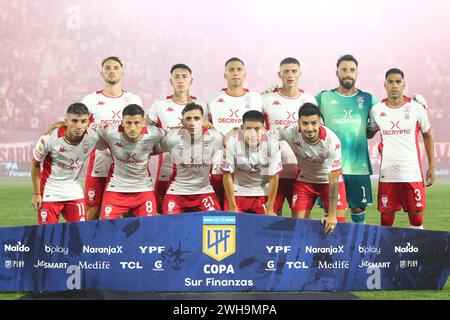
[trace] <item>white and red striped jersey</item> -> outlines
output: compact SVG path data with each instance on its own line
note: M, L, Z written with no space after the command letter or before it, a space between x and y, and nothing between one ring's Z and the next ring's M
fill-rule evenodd
M419 182L423 181L419 143L419 132L425 133L429 132L431 126L428 119L426 109L421 105L413 101L409 98L405 97L405 105L396 108L388 107L386 99L372 107L370 114L369 129L379 128L383 145L382 149L380 175L379 181L383 182Z
M191 136L189 132L183 128L171 129L162 142L162 150L170 153L173 166L173 172L169 182L167 194L181 195L214 193L214 191L210 183L210 174L213 162L213 157L216 152L222 148L222 135L213 129L208 130L204 127L202 137L192 144L191 140Z
M250 110L256 110L262 112L262 102L261 97L258 93L245 89L244 95L236 97L228 95L225 88L221 90L215 93L209 98L207 103L209 114L209 118L215 129L219 131L222 135L226 135L232 128L239 127L242 123L242 117L244 113Z
M334 132L324 126L320 126L319 133L319 140L314 144L307 143L300 134L298 124L285 129L279 130L280 140L286 141L292 149L297 159L299 172L296 180L311 183L324 184L329 182L329 173L341 170L342 165L341 144L339 139ZM342 174L338 180L342 182Z
M181 119L182 121L182 111L186 104L179 104L173 100L173 95L171 95L166 97L166 99L157 99L150 107L147 114L150 120L158 124L157 126L165 130L167 130L173 127L182 126ZM205 120L209 119L208 118L208 110L206 104L195 97L191 96L191 101L202 106L204 113Z
M110 169L105 190L116 192L131 193L147 191L153 191L153 186L150 172L148 168L149 160L155 146L161 141L165 134L163 130L152 126L144 127L142 133L143 134L140 140L136 142L131 142L127 140L124 134L124 129L122 125L112 125L102 128L98 128L99 135L107 142L113 158L113 163Z
M223 151L223 159L221 167L223 172L234 173L234 191L237 196L268 196L269 177L278 174L282 169L281 154L279 145L278 136L270 133L265 133L262 138L257 150L249 150L245 143L243 131L239 130L236 135L229 136L225 143L225 147Z
M282 95L279 88L273 89L273 91L262 96L262 108L265 118L267 129L276 132L281 129L284 129L296 124L298 120L298 112L300 107L307 102L317 105L316 98L300 89L298 95L295 97L286 97ZM280 178L293 179L297 178L298 169L297 160L292 150L286 142L281 140L280 144L282 161L283 165L283 170L280 174Z
M87 95L82 99L82 103L87 106L91 114L90 121L93 123L104 125L120 125L122 118L122 112L125 107L130 104L136 104L142 107L143 103L140 97L129 92L123 91L121 96L115 97L111 97L104 94L102 90L99 90L91 94ZM94 150L89 161L93 163L93 171L87 173L94 177L107 177L111 162L111 156L109 150L107 149L103 151Z
M48 135L41 136L36 145L33 152L34 159L38 162L43 162L40 180L40 187L43 201L47 202L75 200L84 198L84 194L80 182L80 178L85 161L100 139L98 134L93 130L89 128L80 143L76 145L71 144L63 137L67 126L62 127L54 130Z

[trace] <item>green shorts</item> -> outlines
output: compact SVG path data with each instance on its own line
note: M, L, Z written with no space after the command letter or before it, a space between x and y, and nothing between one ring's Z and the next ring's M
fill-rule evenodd
M368 204L372 204L372 191L371 184L370 175L343 175L346 190L346 194L348 203L348 207L351 209L356 208L366 208ZM321 199L319 198L318 202L317 202L320 207L323 208L323 204Z

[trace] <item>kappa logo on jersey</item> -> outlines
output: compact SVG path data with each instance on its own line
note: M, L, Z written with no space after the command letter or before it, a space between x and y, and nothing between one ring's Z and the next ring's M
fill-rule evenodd
M400 129L399 124L400 121L395 122L391 121L392 125L391 130L395 128Z
M230 109L229 108L230 114L229 116L230 118L234 116L234 117L239 118L238 111L239 113L239 109L234 110Z
M119 142L117 142L113 145L119 148L123 148L123 145Z
M341 145L338 143L337 145L336 143L335 150L337 150L341 148Z
M169 106L166 110L166 112L174 112L174 109L173 108Z
M219 103L225 103L225 100L222 98L220 98L216 101Z
M204 216L203 219L202 242L202 252L207 255L216 260L221 261L235 253L236 247L236 218L232 216Z
M111 110L113 114L112 120L113 118L114 120L117 116L118 119L121 119L121 114L120 116L121 110L116 111L112 110Z
M60 148L58 152L60 153L64 153L65 151L64 147L60 147Z
M106 104L104 103L106 102L101 101L100 101L96 104L101 106Z
M380 115L380 117L386 117L387 116L385 112L381 112Z
M330 101L330 104L335 105L339 104L337 100L333 99Z
M277 100L275 100L272 105L276 105L277 106L282 104Z

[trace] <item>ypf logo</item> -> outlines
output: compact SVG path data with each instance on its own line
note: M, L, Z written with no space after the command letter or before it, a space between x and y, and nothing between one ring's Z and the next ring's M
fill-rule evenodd
M236 224L235 217L231 216L204 216L203 219L202 252L215 260L220 261L235 253L236 243Z

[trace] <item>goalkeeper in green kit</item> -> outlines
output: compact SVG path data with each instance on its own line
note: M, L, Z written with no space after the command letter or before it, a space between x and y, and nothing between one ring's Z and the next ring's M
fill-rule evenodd
M342 170L347 194L348 206L351 211L351 218L354 223L365 223L365 212L367 205L372 203L372 193L370 177L372 171L368 149L367 139L372 137L367 135L367 127L370 111L373 105L379 101L371 94L363 91L355 87L358 71L358 62L350 53L338 58L336 75L339 81L339 88L319 92L316 97L319 109L323 115L324 125L332 130L340 139L342 146ZM414 99L426 107L426 102L422 96L416 95Z

